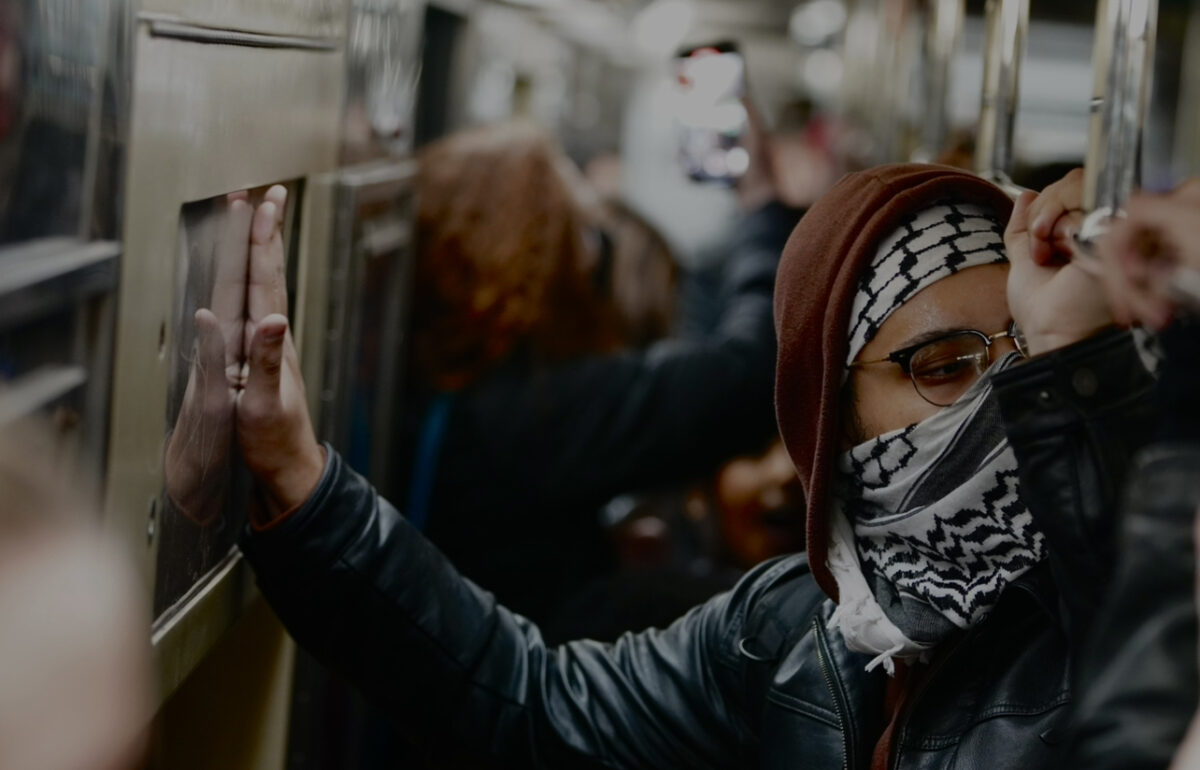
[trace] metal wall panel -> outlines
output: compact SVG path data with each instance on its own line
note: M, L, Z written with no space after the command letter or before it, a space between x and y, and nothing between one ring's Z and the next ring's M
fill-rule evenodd
M308 36L341 40L344 36L346 20L346 0L202 0L141 0L140 9L143 17L174 17L187 22L219 29L250 31L284 35Z
M121 281L106 508L109 526L134 549L148 588L155 589L155 575L184 569L182 587L171 588L168 606L160 606L153 633L164 694L171 692L244 607L250 581L237 564L237 553L213 554L200 567L160 549L161 534L180 522L165 523L159 517L179 515L164 507L163 455L168 429L171 375L192 352L179 325L190 320L184 306L189 301L181 253L195 237L197 202L282 181L299 185L336 167L344 59L340 46L315 48L282 43L273 47L227 40L216 44L155 33L154 20L143 17L137 26L125 204L125 250ZM321 263L327 258L328 240L306 241L314 233L327 233L327 226L318 221L330 211L293 199L299 214L292 270L298 287L292 314L306 370L310 369L306 309L325 305ZM227 18L231 26L273 28L263 20L272 3L238 3L247 7L246 18ZM295 23L299 10L331 5L296 3L297 11L281 10L275 27L289 35L317 30ZM225 19L234 4L216 2L191 10Z
M100 91L107 40L109 0L12 0L0 4L0 245L49 236L82 237L89 228L96 157L96 126L100 112Z

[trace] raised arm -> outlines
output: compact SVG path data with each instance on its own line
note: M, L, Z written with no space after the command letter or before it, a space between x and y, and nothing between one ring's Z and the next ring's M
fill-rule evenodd
M243 550L256 572L263 592L298 642L395 715L414 740L448 759L478 765L528 767L721 767L735 765L743 736L737 671L739 630L757 583L752 575L738 591L714 599L665 630L627 636L612 646L583 642L547 649L537 629L464 579L368 483L347 468L336 453L317 444L305 406L304 388L287 324L279 222L283 190L275 187L256 212L251 232L251 264L248 300L248 376L236 404L238 442L263 500L243 541Z
M256 571L261 590L299 643L363 690L371 700L393 714L412 739L444 760L505 767L724 767L736 764L741 736L736 647L743 612L757 584L752 576L737 591L711 600L665 630L627 635L611 646L582 641L551 649L544 646L537 628L495 603L491 597L465 579L330 449L325 473L309 501L271 528L247 534L241 547Z

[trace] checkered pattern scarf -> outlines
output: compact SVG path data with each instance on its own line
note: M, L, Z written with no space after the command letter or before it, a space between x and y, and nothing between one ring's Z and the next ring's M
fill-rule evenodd
M910 216L880 245L874 258L862 275L852 308L847 364L854 360L865 345L875 336L883 322L898 308L923 289L940 280L970 267L1007 262L1001 226L994 216L981 206L945 201Z
M835 475L828 564L838 584L840 601L829 627L840 629L851 649L876 655L867 669L881 665L890 673L894 671L893 657L919 657L955 630L970 627L988 613L1005 587L1044 557L1044 541L1019 495L1016 460L1008 444L996 405L990 397L992 373L1013 364L1016 354L1000 361L957 401L921 423L871 439L841 455ZM853 307L849 364L894 310L926 286L966 268L1006 261L999 224L978 207L944 202L910 217L882 245L862 279Z

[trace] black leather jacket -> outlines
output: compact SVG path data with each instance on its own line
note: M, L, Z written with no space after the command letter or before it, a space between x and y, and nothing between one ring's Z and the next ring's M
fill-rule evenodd
M1124 501L1118 567L1109 601L1098 622L1093 642L1081 666L1089 682L1080 701L1069 766L1100 770L1155 770L1167 767L1200 704L1200 682L1197 664L1196 564L1193 529L1200 504L1200 320L1178 321L1159 338L1167 356L1156 391L1160 420L1155 442L1140 453Z
M387 709L445 766L702 768L707 767L866 768L883 725L885 677L864 672L868 657L848 651L839 635L825 630L833 606L814 585L804 556L787 557L756 567L735 589L695 609L667 629L627 635L611 646L585 641L548 649L537 629L467 581L331 450L325 474L308 504L276 527L245 537L243 549L256 570L262 591L298 641ZM1064 597L1060 581L1076 587L1103 575L1113 496L1136 444L1148 382L1127 335L1109 334L1027 363L998 378L996 390L1022 468L1027 500L1046 530L1056 556L1012 585L987 620L949 644L915 691L899 722L890 766L897 768L1059 769L1071 690L1071 640L1086 628L1097 596Z

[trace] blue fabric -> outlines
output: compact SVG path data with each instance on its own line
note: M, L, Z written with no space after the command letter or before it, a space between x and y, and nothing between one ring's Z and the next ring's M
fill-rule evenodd
M440 393L431 402L422 423L409 493L406 515L411 525L419 531L425 531L428 523L433 485L439 458L453 402L453 396L449 393Z

